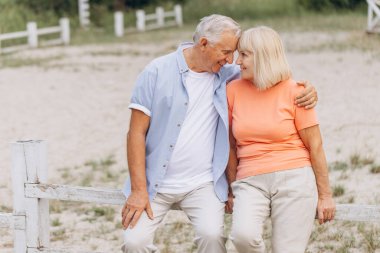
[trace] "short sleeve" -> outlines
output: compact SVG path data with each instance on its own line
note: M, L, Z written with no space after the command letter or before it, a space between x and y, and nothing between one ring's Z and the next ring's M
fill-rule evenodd
M320 124L318 122L318 121L316 112L314 108L310 109L306 109L303 107L294 106L296 107L295 112L295 124L297 131L299 131L306 128Z
M147 67L140 73L136 81L134 89L132 94L131 101L129 107L131 109L136 109L141 111L150 117L151 115L151 110L154 92L156 84L157 76L157 72Z

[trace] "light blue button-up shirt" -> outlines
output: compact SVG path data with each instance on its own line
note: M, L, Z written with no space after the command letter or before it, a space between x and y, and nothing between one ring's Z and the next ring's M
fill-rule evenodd
M132 96L129 108L136 109L142 111L150 117L150 125L146 137L146 166L147 190L151 199L154 198L161 183L165 176L168 165L179 135L183 123L187 113L188 97L184 81L189 70L183 54L184 49L193 45L192 43L182 43L176 51L167 55L157 58L147 65L138 77L135 86ZM235 65L224 65L215 78L214 87L213 103L218 114L219 114L217 127L213 160L213 181L216 194L221 201L226 201L228 192L228 183L224 172L228 161L229 153L228 120L228 113L226 95L226 83L231 80L238 78L240 74L239 68ZM124 194L128 196L131 190L130 178L128 179L123 190Z

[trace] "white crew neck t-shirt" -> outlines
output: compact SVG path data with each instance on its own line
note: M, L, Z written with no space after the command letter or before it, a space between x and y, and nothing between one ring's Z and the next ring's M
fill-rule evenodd
M187 114L171 157L164 179L159 187L158 192L163 193L182 193L190 191L205 183L213 181L212 170L212 165L218 114L213 103L214 83L216 76L215 74L206 72L199 73L189 70L184 83L188 92L189 100Z

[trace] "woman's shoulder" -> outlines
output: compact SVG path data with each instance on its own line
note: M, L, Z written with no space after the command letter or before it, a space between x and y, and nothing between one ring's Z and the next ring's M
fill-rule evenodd
M237 79L232 81L227 84L227 91L235 91L244 90L244 89L253 85L250 81L242 79Z
M294 93L302 91L304 88L304 86L303 85L299 85L295 80L290 78L290 79L283 81L281 81L280 85L279 85L282 89L287 91L291 93Z

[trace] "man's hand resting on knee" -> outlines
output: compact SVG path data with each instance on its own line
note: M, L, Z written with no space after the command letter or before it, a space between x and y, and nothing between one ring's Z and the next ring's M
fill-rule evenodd
M122 224L124 229L127 229L128 227L132 229L137 223L143 212L146 211L147 214L149 218L153 220L153 213L150 205L148 192L144 191L132 191L126 202L123 207L122 212Z

